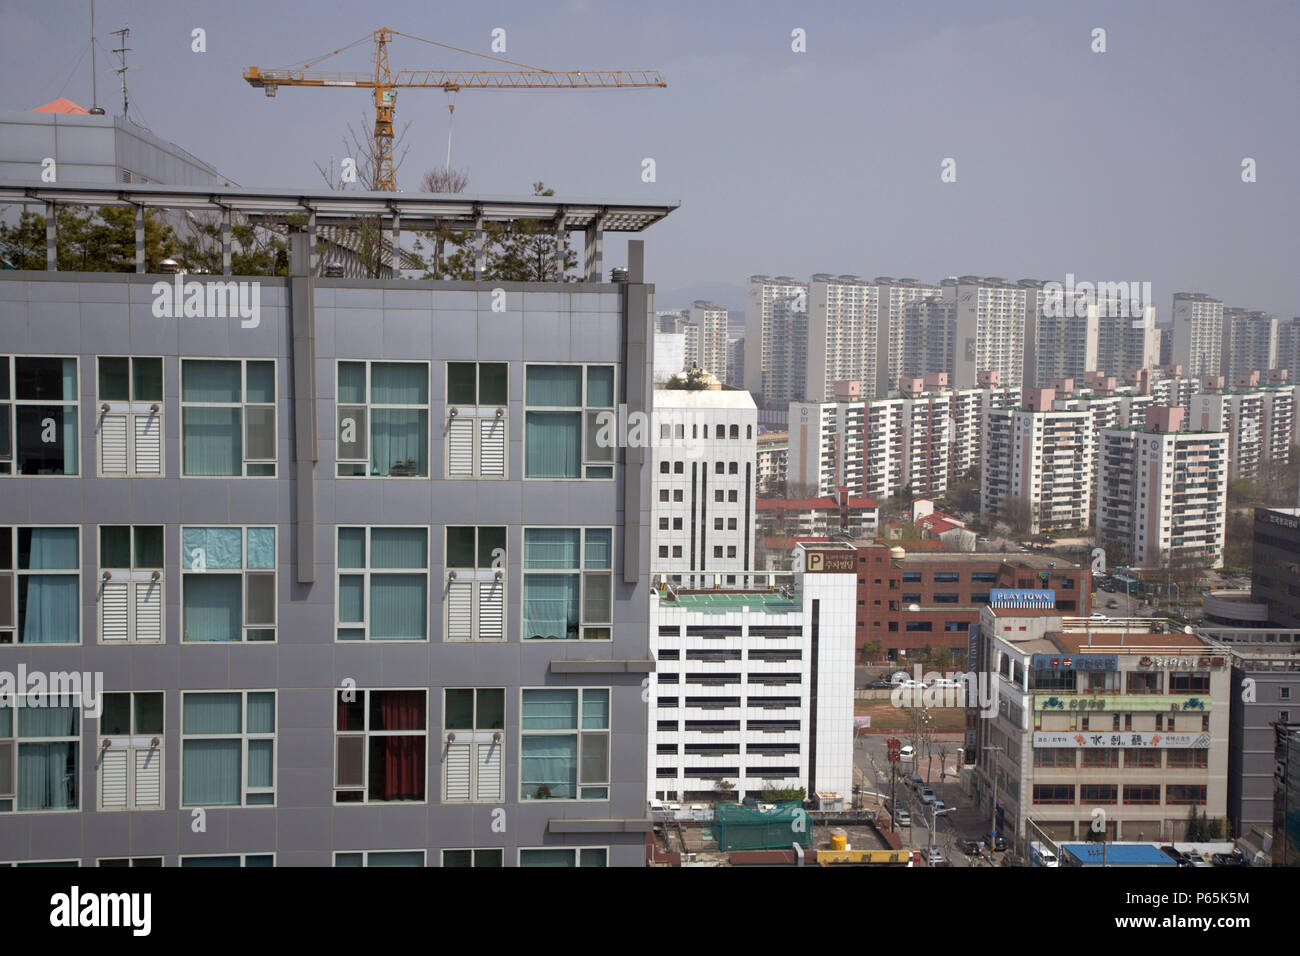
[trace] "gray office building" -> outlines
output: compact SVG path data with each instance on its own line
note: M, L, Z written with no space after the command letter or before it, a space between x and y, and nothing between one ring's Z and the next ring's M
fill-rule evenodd
M293 217L289 277L143 274L95 273L0 271L0 697L0 863L215 865L638 866L645 861L648 637L650 477L644 450L595 440L602 413L649 411L651 395L653 287L644 281L642 242L632 239L618 282L602 281L603 233L644 231L676 206L392 194L130 186L68 187L0 184L0 200L51 211L60 201ZM317 225L377 215L395 247L403 227L461 229L483 264L483 221L545 220L558 238L585 233L585 261L579 281L534 283L316 278L312 252Z

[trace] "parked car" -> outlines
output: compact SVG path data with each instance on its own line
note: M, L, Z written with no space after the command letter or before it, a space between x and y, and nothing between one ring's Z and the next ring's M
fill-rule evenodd
M891 675L889 682L894 686L897 686L909 680L909 675L903 671L897 671Z
M1030 843L1030 850L1029 857L1031 866L1046 867L1059 867L1059 862L1056 856L1042 843L1038 841L1034 841Z
M980 845L978 841L970 840L964 840L959 843L961 850L966 856L971 857L978 856Z
M933 809L936 813L947 809L946 804L941 800L936 798L933 804Z
M1111 599L1107 601L1106 606L1108 608L1119 608L1119 603L1117 599Z
M948 862L941 851L938 847L932 846L927 853L926 861L929 866L947 866Z
M912 761L916 752L912 745L903 745L899 752L900 760L905 761Z
M867 685L869 689L878 690L885 690L892 689L895 685L889 681L883 680L877 680L871 682Z
M904 809L898 809L894 815L895 824L900 827L910 827L911 821L910 813Z
M1212 854L1211 861L1213 866L1220 867L1244 867L1249 865L1245 858L1239 853L1234 852L1232 853L1218 853Z
M929 805L934 803L937 799L932 789L928 787L921 787L918 792L922 803Z
M913 774L906 778L905 782L908 787L914 790L920 789L925 784L921 776L917 774Z
M1008 846L1007 840L1002 835L991 832L984 835L984 842L991 847L994 852L1002 852L1007 850Z
M1164 845L1159 848L1163 853L1176 863L1179 867L1191 867L1191 862L1186 856L1171 845Z
M932 689L957 689L962 686L958 681L948 678L935 678L930 685Z

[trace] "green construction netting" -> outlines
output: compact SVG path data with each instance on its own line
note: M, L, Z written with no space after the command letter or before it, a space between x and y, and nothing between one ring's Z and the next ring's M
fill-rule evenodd
M759 849L789 849L795 842L809 849L812 844L812 820L798 801L777 803L768 811L732 803L714 803L713 831L720 851Z

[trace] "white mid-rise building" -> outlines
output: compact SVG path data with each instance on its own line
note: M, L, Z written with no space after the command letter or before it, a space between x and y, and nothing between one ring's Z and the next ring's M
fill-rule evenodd
M808 289L808 332L804 398L811 400L831 400L836 382L852 380L864 382L864 393L874 395L878 347L878 289L873 283L852 275L834 276L820 272L811 278Z
M774 277L756 275L750 277L746 292L744 387L767 408L781 407L791 401L804 399L803 383L807 346L808 284L787 276Z
M932 297L939 299L940 287L909 278L898 279L882 276L873 280L877 290L878 331L876 337L876 355L875 396L888 397L905 373L907 316L909 305ZM906 374L923 376L929 369L915 368Z
M1172 362L1182 366L1184 374L1196 377L1221 375L1223 343L1223 302L1200 293L1176 293L1173 297L1173 329Z
M1270 376L1272 383L1260 384L1260 372L1244 373L1238 376L1232 390L1224 390L1222 377L1210 377L1203 382L1203 390L1191 396L1188 427L1205 431L1223 431L1229 434L1229 480L1258 477L1266 465L1287 463L1295 429L1295 393L1283 371L1275 370Z
M728 312L723 306L697 299L689 311L688 325L693 328L694 348L693 354L688 348L687 360L722 382L728 381Z
M981 475L981 510L986 516L1003 520L1032 534L1071 528L1086 528L1090 519L1091 495L1095 464L1092 416L1088 411L1054 410L1055 389L1025 389L1020 407L989 410L985 415Z
M857 553L851 545L822 544L799 545L794 572L769 579L782 587L695 590L664 588L652 591L649 632L656 667L649 677L648 800L713 800L721 790L741 800L771 787L804 787L809 798L817 794L850 803L853 783L853 734Z
M1183 409L1160 406L1148 408L1144 428L1104 428L1099 435L1099 474L1096 519L1098 545L1114 539L1124 544L1127 563L1137 567L1158 568L1184 559L1200 567L1222 567L1227 499L1229 434L1223 431L1186 431Z
M684 577L704 573L731 576L751 568L754 557L755 507L757 484L757 410L752 398L743 390L654 390L651 553L656 571Z
M1254 371L1265 373L1278 367L1278 337L1279 325L1276 317L1268 313L1234 308L1224 308L1223 313L1223 360L1222 375L1229 381L1235 381L1240 375Z
M1026 288L998 277L963 276L955 279L945 279L942 284L944 299L954 306L954 324L948 368L931 371L948 371L952 385L958 389L978 385L980 371L996 371L1003 385L1020 386L1024 370L1024 319Z

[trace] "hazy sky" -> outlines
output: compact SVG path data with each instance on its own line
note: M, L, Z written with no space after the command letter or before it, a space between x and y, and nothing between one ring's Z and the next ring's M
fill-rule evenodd
M616 2L332 3L230 0L222 3L101 1L97 27L104 49L115 45L109 31L129 23L131 116L247 186L319 186L315 163L341 157L345 125L371 122L373 105L364 90L281 89L274 100L242 81L243 68L298 65L383 26L486 53L495 27L506 30L507 58L549 69L652 68L664 72L667 90L562 92L464 92L457 96L452 164L469 172L471 192L522 193L538 178L568 196L681 201L681 208L646 234L648 276L662 292L709 282L741 286L750 274L856 273L936 280L949 274L1152 282L1159 319L1168 321L1173 291L1203 291L1238 306L1297 316L1300 131L1300 7L1293 2L939 3ZM0 1L0 108L30 109L61 94L89 107L91 70L88 52L89 0ZM407 90L398 93L397 125L410 124L399 184L413 190L422 172L445 161L448 96L439 90ZM505 67L400 38L392 47L391 68ZM374 47L368 42L321 64L321 69L366 70ZM100 103L114 113L122 109L113 66L101 53ZM623 261L623 241L607 242L606 267ZM190 52L194 27L206 29L207 53ZM1258 182L1242 183L1242 158L1256 160ZM955 159L957 182L941 183L941 162ZM656 161L657 183L640 179L645 157ZM1096 27L1106 29L1106 53L1091 51ZM795 28L806 30L806 53L791 51Z

